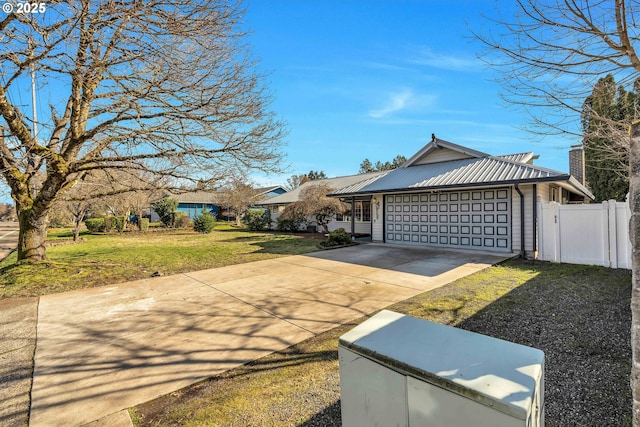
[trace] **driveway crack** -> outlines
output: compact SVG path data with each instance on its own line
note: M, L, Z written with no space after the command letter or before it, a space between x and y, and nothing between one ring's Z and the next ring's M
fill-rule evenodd
M307 332L315 336L316 333L285 318L279 315L250 302L236 296L232 294L214 286L206 282L189 275L188 273L183 273L183 275L189 278L210 288L215 290L236 300L242 303L250 306L269 315L274 317L291 325Z

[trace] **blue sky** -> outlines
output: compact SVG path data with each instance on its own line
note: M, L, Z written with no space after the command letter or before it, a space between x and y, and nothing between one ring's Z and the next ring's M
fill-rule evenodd
M291 172L282 176L256 177L263 184L283 184L290 175L321 169L331 176L356 174L362 159L387 161L400 154L410 157L429 141L432 133L443 139L495 155L531 151L541 156L534 164L562 171L568 171L568 147L581 141L575 139L547 138L541 141L522 129L527 116L503 103L499 97L500 87L491 80L495 73L476 58L482 47L472 37L470 29L479 30L490 24L482 15L496 16L495 2L488 0L419 1L333 0L314 1L274 0L248 0L246 20L253 33L250 39L262 71L269 72L268 81L275 98L273 108L289 125L286 152ZM506 2L500 2L500 13L508 14Z
M473 38L470 30L489 29L490 23L481 15L496 16L496 0L245 0L245 23L251 30L249 41L261 72L267 73L268 86L274 97L272 108L288 125L289 132L284 149L288 171L281 175L252 175L258 185L283 185L291 175L322 169L329 177L356 174L363 159L389 161L399 154L410 157L429 141L432 133L443 139L495 155L532 151L541 156L534 164L562 171L568 171L568 147L581 141L570 138L548 137L541 141L523 130L527 116L504 104L499 98L500 86L492 80L495 73L476 58L482 47ZM500 13L508 17L512 11L510 2L499 2ZM4 185L0 185L0 202L8 202L10 198ZM40 102L38 117L47 117L46 102ZM21 103L29 103L28 85L24 86Z

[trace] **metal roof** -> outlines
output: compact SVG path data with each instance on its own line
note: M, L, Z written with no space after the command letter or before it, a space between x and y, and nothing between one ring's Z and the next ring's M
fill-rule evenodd
M299 197L302 190L313 185L325 185L330 188L335 189L349 188L352 191L357 191L375 180L375 179L388 173L387 171L384 172L375 172L364 174L338 177L318 180L307 181L300 186L288 192L272 198L256 203L256 205L272 205L287 204L299 201Z
M336 196L357 195L394 191L405 191L425 189L460 187L482 185L493 185L534 182L567 181L580 193L592 197L591 193L583 186L575 180L570 180L570 175L556 171L499 157L489 156L485 157L465 159L419 165L414 165L393 170L357 190L347 187L342 188L331 194Z
M535 156L533 152L525 152L523 153L519 153L504 155L496 156L496 157L521 163L528 163L530 160L538 158Z

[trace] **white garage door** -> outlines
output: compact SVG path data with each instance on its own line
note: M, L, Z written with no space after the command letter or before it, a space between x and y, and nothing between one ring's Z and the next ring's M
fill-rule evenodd
M394 195L385 195L385 219L386 241L390 243L408 243L472 249L471 248L511 252L511 196L509 187L500 189Z

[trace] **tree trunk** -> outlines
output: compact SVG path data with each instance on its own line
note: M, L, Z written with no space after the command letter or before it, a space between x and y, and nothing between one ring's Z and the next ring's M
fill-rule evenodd
M19 228L18 255L18 261L24 260L32 262L41 261L46 259L46 253L45 242L47 234L48 222L48 211L40 212L32 209L21 210L17 205L18 211Z
M632 245L632 285L631 308L632 315L631 336L632 355L631 384L633 395L633 426L640 427L640 123L633 125L631 129L630 154L629 160L630 190L629 200L631 212L630 229L630 237Z

